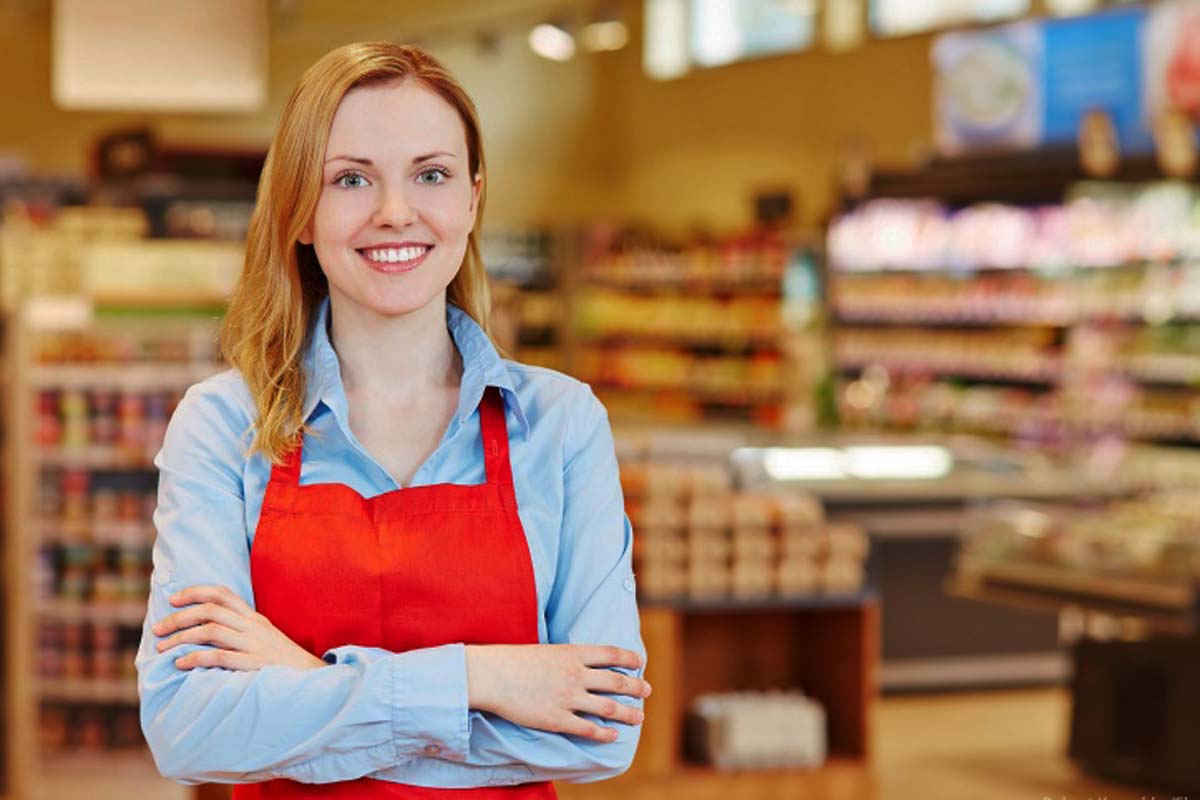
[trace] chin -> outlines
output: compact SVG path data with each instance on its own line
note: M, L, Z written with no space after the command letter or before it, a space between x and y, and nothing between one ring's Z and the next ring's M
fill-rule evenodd
M362 293L357 295L343 294L342 300L350 305L379 316L388 317L402 316L424 308L445 294L447 288L443 287L437 289L409 287L402 291L373 292L370 287L365 287Z

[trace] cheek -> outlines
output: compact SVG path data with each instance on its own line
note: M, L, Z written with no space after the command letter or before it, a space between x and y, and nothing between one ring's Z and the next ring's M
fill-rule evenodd
M439 236L449 240L463 238L470 232L473 222L469 195L456 195L438 198L437 202L429 205L427 209L427 218Z
M325 194L320 197L314 213L314 236L317 242L329 247L341 245L357 228L361 227L363 218L369 218L371 211L370 199L354 196Z

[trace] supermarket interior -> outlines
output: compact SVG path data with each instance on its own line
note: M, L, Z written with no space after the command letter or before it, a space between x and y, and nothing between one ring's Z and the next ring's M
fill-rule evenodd
M161 776L144 737L135 664L153 574L158 449L186 388L225 369L216 332L241 267L266 153L290 90L320 56L350 42L388 40L421 46L446 65L475 101L487 154L487 205L478 230L493 301L491 336L513 360L557 370L588 383L609 413L629 521L650 696L633 765L611 780L555 783L562 798L1138 798L1200 795L1200 639L1197 635L1200 460L1200 1L1190 0L251 0L0 0L0 334L3 401L0 800L229 798L230 782L186 783Z

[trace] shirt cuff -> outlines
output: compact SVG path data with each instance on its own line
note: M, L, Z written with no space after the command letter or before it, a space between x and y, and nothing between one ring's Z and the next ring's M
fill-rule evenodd
M393 738L398 757L403 760L413 757L430 757L465 763L469 752L469 717L465 644L457 643L436 647L420 649L392 655L393 701Z

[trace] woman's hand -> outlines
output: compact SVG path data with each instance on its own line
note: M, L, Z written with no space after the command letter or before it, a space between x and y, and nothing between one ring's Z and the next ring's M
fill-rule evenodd
M296 644L274 626L266 616L258 613L232 591L223 586L199 585L186 588L170 598L171 605L188 607L174 613L157 622L152 629L158 637L178 631L159 642L157 648L160 653L183 643L216 645L219 649L204 649L191 652L174 661L179 670L197 667L221 667L234 670L248 671L271 665L290 666L305 670L327 666L326 662Z
M640 724L644 717L642 710L621 704L615 698L595 696L592 692L648 697L652 688L646 681L603 668L612 666L636 669L642 666L641 658L634 652L616 647L558 644L538 645L470 645L466 647L468 678L468 705L473 708L494 713L518 725L580 736L602 742L612 742L618 737L615 729L595 724L574 713L583 712L633 725Z

